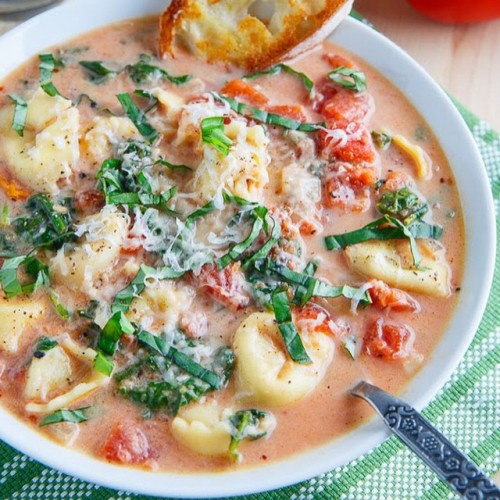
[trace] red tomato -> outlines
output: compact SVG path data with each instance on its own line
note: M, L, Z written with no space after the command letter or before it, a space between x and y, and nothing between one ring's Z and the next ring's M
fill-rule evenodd
M225 85L221 90L221 94L241 100L248 104L254 106L262 106L268 104L268 98L249 84L242 80L232 80Z
M200 274L197 277L199 287L204 289L208 295L227 307L234 310L238 310L248 305L250 298L246 289L246 281L243 274L240 270L240 263L232 263L220 271L215 264L208 264L202 267Z
M102 457L109 461L125 464L142 464L148 461L151 457L151 453L146 435L139 427L132 424L120 424L112 429L99 453Z
M380 358L387 361L395 361L408 358L414 353L413 346L414 334L409 328L403 325L393 324L386 324L383 318L379 318L370 324L365 334L363 344L363 348L366 353L371 356Z
M337 325L332 319L328 311L314 303L311 302L301 308L295 310L295 322L300 332L306 332L309 334L320 333L333 336L342 336L345 332L347 326L343 324Z
M298 105L273 105L275 106L270 106L265 109L269 112L280 115L301 122L306 122L306 117L303 110L302 106Z
M418 302L405 292L396 288L392 288L383 281L374 279L370 281L371 287L368 291L374 305L384 309L386 308L398 312L410 312L419 311L420 307Z
M428 17L434 20L451 23L472 23L500 17L500 4L499 0L478 0L474 2L470 0L408 0L411 5L417 10Z

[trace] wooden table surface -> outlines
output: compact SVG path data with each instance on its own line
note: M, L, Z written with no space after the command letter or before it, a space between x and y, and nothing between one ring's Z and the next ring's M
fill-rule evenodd
M460 26L441 24L428 20L416 12L403 0L355 0L355 8L368 18L380 30L405 50L415 59L449 92L463 104L500 131L500 19L473 25ZM0 16L0 34L8 30L34 12L9 16Z
M424 17L414 10L403 0L355 0L354 7L367 18L381 31L418 61L442 87L477 115L491 124L496 130L500 132L500 19L469 25L453 25L437 23Z

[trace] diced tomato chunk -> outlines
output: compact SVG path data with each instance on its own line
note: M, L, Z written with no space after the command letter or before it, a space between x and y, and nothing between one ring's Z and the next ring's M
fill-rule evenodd
M125 464L143 464L152 458L150 447L146 436L139 426L132 424L127 424L123 423L113 428L100 450L99 454L108 461Z
M375 174L372 168L359 165L352 165L347 163L343 163L326 172L323 181L323 197L325 206L329 208L337 207L343 209L349 209L355 211L364 211L368 209L370 205L370 193L369 188L375 183Z
M300 332L307 332L308 334L321 333L326 335L330 335L338 337L345 334L346 325L334 322L329 312L317 304L310 302L303 307L295 310L295 322L297 327Z
M19 184L13 179L7 179L4 174L0 172L0 189L4 191L7 196L14 201L23 200L27 199L30 195L30 192Z
M396 288L391 287L382 281L373 279L369 281L371 287L368 291L374 305L385 309L385 308L400 312L415 312L420 310L420 306L418 302L405 292Z
M100 211L105 204L105 199L103 193L97 190L88 190L84 191L79 191L75 193L74 200L75 209L79 212L84 215L91 215L96 213Z
M393 172L389 172L381 189L383 191L395 192L401 189L410 185L411 181L410 176L403 172L395 171L391 171Z
M385 323L383 318L379 318L370 324L364 337L363 349L368 355L381 358L388 361L395 361L408 358L414 354L413 348L414 334L407 326L394 324L389 324Z
M327 54L323 57L325 57L327 61L331 64L332 68L344 67L354 69L358 69L354 62L346 57L339 54Z
M324 98L322 102L319 106L318 111L328 120L334 121L337 127L344 127L351 123L367 123L371 116L374 110L373 99L370 94L365 92L361 93L356 93L348 89L340 88L328 98Z
M215 264L208 264L202 267L200 274L197 277L199 287L205 290L207 294L217 301L230 309L237 310L244 308L249 304L250 300L246 285L246 281L242 272L241 272L239 263L232 263L220 271Z
M245 81L241 80L232 80L225 85L221 90L221 94L244 101L247 104L254 106L265 106L268 102L268 98Z
M302 106L298 105L273 105L275 106L270 106L265 109L269 112L273 113L301 122L306 122L306 116L304 113Z

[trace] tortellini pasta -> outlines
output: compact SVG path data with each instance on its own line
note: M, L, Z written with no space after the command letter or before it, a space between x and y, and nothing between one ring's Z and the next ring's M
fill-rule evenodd
M176 439L188 448L195 452L205 455L220 455L228 452L231 439L230 429L225 417L227 411L216 405L204 404L193 404L181 409L172 422L172 433Z
M140 324L143 328L158 332L175 327L181 313L189 309L194 297L194 290L186 286L182 286L170 281L162 280L148 285L139 297L135 298L132 302L128 316L130 320Z
M49 395L66 387L71 379L72 371L70 359L63 349L59 346L57 346L45 352L41 358L33 357L28 370L24 394L27 399L45 401Z
M79 158L79 111L70 101L58 95L50 97L43 90L39 89L28 102L28 112L23 136L19 136L12 128L13 108L6 108L0 115L1 144L8 164L14 175L25 184L35 190L55 195L59 190L58 183L66 181L70 175Z
M233 142L228 155L224 156L212 146L205 144L203 148L203 158L196 170L193 185L194 190L205 200L210 200L221 196L224 191L251 201L261 202L263 188L268 184L269 178L267 167L270 161L267 151L269 141L262 126L258 125L248 126L242 120L232 120L229 124L224 126L224 132Z
M10 352L15 352L17 351L20 338L25 330L36 322L41 317L48 306L45 300L41 299L19 297L8 299L0 297L0 316L1 320L0 331L0 350L4 350Z
M120 249L127 234L128 228L128 219L126 215L117 211L113 206L104 208L100 213L86 218L80 225L79 231L85 233L84 241L71 250L64 247L58 251L57 255L51 260L50 265L51 272L55 283L63 284L73 289L82 289L91 295L99 280L112 270L116 263L120 254Z
M87 153L96 164L100 166L103 161L112 155L112 147L133 138L138 138L140 137L136 128L130 119L126 117L118 117L113 116L109 117L95 117L90 128L85 134L82 140L82 153Z
M282 338L275 322L274 315L270 313L253 313L242 321L235 334L233 344L236 360L236 381L241 396L245 401L275 407L287 405L300 400L315 388L321 381L332 359L334 351L333 341L327 336L321 333L315 333L301 332L302 340L312 362L311 364L300 364L293 361L286 352Z
M443 298L450 294L449 273L449 268L443 256L438 252L425 247L426 243L419 241L419 245L422 249L422 261L420 267L416 268L412 266L412 260L409 254L409 243L405 241L393 240L389 241L369 241L349 246L345 249L345 253L352 268L365 276L382 280L388 284L405 290Z

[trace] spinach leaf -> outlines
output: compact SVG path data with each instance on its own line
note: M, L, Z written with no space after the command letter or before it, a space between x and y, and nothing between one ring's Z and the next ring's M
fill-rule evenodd
M97 345L98 349L104 353L112 356L115 352L120 338L123 334L132 334L136 331L132 324L121 311L116 311L109 319L100 333Z
M134 124L139 132L149 143L153 143L160 135L158 131L153 128L146 117L146 112L137 107L128 93L119 93L117 97L125 113Z
M241 441L245 439L252 440L256 440L266 436L269 432L270 428L265 426L265 421L274 420L273 415L267 412L255 409L249 409L245 410L241 410L236 412L228 419L231 426L231 440L229 450L234 459L238 459L240 455L237 448Z
M378 210L381 214L393 217L401 221L406 226L408 226L420 219L428 212L429 208L428 204L420 200L420 198L406 187L404 187L395 192L385 192L376 206Z
M32 256L19 256L5 260L0 270L0 283L7 298L11 298L18 295L32 293L42 287L50 285L50 276L48 267ZM34 280L24 284L21 283L18 276L18 272L21 266L23 266L27 275Z

